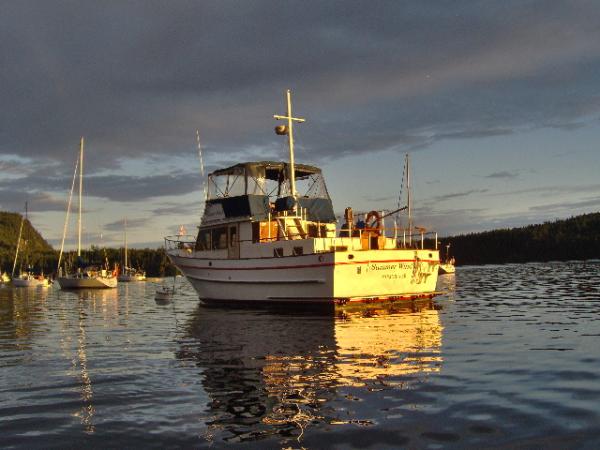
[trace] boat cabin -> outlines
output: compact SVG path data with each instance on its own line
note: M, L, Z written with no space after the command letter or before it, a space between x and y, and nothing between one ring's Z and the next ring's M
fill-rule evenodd
M335 237L336 229L336 219L331 201L320 169L314 166L295 164L296 198L290 194L289 165L283 162L264 161L243 163L213 172L208 177L208 190L204 213L195 244L195 251L222 251L223 257L232 258L239 257L240 248L249 247L245 244L265 243L281 241L296 241L309 238L326 237ZM305 249L300 245L292 245L290 251L302 254ZM285 251L287 246L277 248L279 253L290 253ZM269 256L278 256L272 252Z

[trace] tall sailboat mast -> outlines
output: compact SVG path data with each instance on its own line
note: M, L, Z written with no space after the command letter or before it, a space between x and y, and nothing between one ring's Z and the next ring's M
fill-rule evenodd
M124 268L125 270L128 266L128 257L127 238L127 220L125 217L124 222L124 250L125 254L124 263Z
M17 244L13 266L11 274L11 277L14 277L14 275L18 258L20 245L22 234L25 218L25 216L22 216L22 219L20 224L19 233L18 237ZM27 201L26 204L27 205Z
M278 120L287 120L288 124L285 128L280 131L276 128L276 132L279 134L288 134L288 141L290 157L289 173L288 177L290 181L290 193L292 197L296 198L295 170L294 155L293 123L296 122L302 123L306 120L302 118L296 118L292 116L291 95L289 88L286 92L287 98L287 116L274 115L274 118Z
M82 135L80 143L80 150L79 173L79 200L78 223L78 250L77 254L79 258L81 255L81 245L82 223L82 193L83 171L83 165L84 143L84 138Z
M412 243L412 221L411 198L410 175L410 164L409 155L407 152L406 156L406 160L405 165L406 163L407 186L407 203L408 221L409 241L409 245L413 244Z

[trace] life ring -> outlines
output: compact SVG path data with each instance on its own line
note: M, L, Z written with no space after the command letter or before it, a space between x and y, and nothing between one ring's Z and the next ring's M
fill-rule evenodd
M382 229L381 216L377 211L373 210L368 213L365 220L366 224L365 230L367 230L375 233L378 235L382 235ZM375 222L375 226L373 226L373 222Z

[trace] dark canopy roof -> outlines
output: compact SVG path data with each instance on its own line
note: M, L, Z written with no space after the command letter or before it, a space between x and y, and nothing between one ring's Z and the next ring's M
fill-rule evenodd
M217 170L210 174L215 176L228 175L240 175L245 173L256 178L261 177L276 181L280 179L280 175L282 171L287 171L288 163L284 162L263 161L261 162L250 162L242 163L226 168ZM300 178L307 177L314 174L321 174L321 169L317 167L303 164L295 164L295 177Z

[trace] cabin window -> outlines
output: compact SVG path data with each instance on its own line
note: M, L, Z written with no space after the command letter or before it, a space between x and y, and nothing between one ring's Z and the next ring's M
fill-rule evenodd
M212 229L211 237L212 247L213 251L214 250L228 249L227 242L227 227L221 227Z
M303 255L303 247L299 246L295 246L297 247L293 247L293 254L294 256L298 256Z
M199 231L195 249L198 251L206 251L211 249L211 230L209 229L207 230L203 230Z
M274 257L283 257L283 248L275 248L274 251Z

